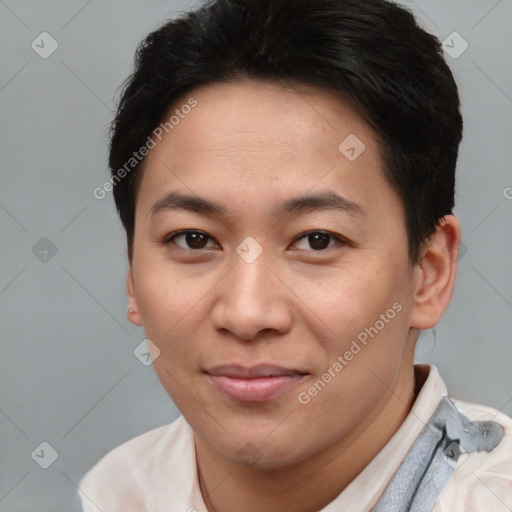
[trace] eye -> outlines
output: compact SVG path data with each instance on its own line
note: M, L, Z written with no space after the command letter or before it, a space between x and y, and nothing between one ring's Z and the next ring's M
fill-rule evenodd
M166 245L170 244L171 242L183 249L190 249L201 250L207 248L206 245L207 241L212 238L205 233L201 231L195 230L183 230L166 238L162 243ZM183 238L185 245L181 245L175 242L175 240Z
M330 248L329 243L329 239L334 239L342 245L349 245L348 241L338 236L328 232L324 231L310 231L299 236L294 243L306 239L306 241L314 251L321 251ZM298 249L301 250L308 250L307 248L305 249Z
M201 250L206 249L208 240L214 240L204 232L197 230L182 230L165 238L161 243L166 246L172 243L183 249ZM342 245L349 245L349 242L341 237L325 231L317 231L304 233L295 239L293 246L305 239L311 249L318 252L332 247L336 243L329 245L329 239L336 241ZM299 248L299 250L310 250L307 248ZM182 239L182 244L175 241Z

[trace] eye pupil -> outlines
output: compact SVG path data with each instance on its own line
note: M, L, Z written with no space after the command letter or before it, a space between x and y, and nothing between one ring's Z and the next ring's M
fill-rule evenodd
M185 234L186 243L191 247L196 248L203 248L205 244L206 238L205 234L198 232L190 232Z
M330 236L326 234L320 233L309 234L308 239L309 243L312 248L316 250L321 250L326 248L329 244L329 240Z

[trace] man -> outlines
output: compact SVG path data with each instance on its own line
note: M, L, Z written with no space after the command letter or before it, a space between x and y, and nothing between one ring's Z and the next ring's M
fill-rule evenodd
M512 420L492 408L450 400L435 366L413 364L418 331L435 327L450 302L454 286L460 237L459 223L453 215L455 171L462 126L457 88L437 40L420 28L409 12L386 0L214 0L150 33L137 52L136 70L125 86L113 126L109 161L116 204L127 235L129 321L144 327L156 374L183 416L174 422L132 439L106 455L80 482L80 495L85 511L324 511L346 510L463 512L512 510Z

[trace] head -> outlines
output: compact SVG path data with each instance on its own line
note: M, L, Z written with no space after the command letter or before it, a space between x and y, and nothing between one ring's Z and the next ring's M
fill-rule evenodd
M453 215L455 170L462 128L457 88L437 40L418 26L411 13L385 0L217 0L167 23L146 38L137 51L135 71L126 82L112 130L110 154L114 199L127 235L129 320L141 326L160 352L153 365L163 385L197 434L216 452L235 461L237 450L249 441L260 447L269 468L300 460L349 433L389 399L386 391L411 372L417 331L435 326L450 301L461 232ZM294 372L298 380L274 395L260 391L249 399L230 396L220 389L214 375L220 365L248 367L271 363ZM341 422L337 415L319 415L329 409L347 411ZM294 418L269 435L292 409Z

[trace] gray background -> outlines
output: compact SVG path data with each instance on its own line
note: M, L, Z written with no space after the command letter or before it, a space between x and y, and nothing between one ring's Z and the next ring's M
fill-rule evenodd
M175 419L178 413L152 371L135 358L133 352L145 334L126 320L125 278L126 262L124 237L110 194L102 201L93 198L92 190L107 180L107 131L122 80L130 73L137 42L167 18L196 4L184 1L75 0L71 1L0 0L0 228L1 232L0 299L0 511L79 511L76 485L85 471L113 447L139 434ZM422 0L401 2L411 7L426 29L443 40L456 30L470 45L457 59L446 56L459 84L465 122L465 135L459 159L456 210L463 227L463 240L468 251L462 256L453 301L437 329L421 336L416 359L437 365L453 397L490 405L512 416L512 275L510 265L512 250L512 198L512 145L511 0ZM42 31L48 31L60 46L51 56L44 60L30 46ZM48 442L58 453L58 458L46 471L34 462L49 456L30 456L42 442ZM58 252L41 253L48 244L42 237L50 239Z

